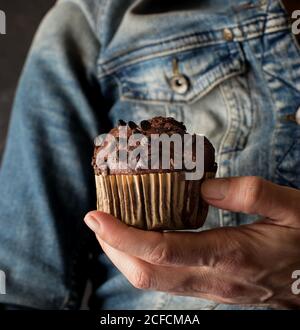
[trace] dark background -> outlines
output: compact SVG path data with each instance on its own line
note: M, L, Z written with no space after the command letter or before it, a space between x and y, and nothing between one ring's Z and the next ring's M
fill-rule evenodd
M45 14L55 2L55 0L0 0L0 10L4 11L6 15L6 35L0 35L0 160L3 151L9 116L16 86L23 65L34 34L42 18Z

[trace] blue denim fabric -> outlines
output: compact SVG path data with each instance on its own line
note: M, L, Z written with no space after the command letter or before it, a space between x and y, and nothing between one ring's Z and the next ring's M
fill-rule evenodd
M300 188L300 126L288 118L295 113L300 105L300 51L290 31L286 14L279 1L210 0L206 1L168 1L155 8L157 1L109 0L64 0L58 2L45 19L36 36L25 66L16 96L6 149L0 173L0 268L7 273L7 294L0 297L2 303L41 309L74 309L79 308L87 278L93 279L92 307L107 309L241 309L250 307L224 305L197 298L171 296L160 292L148 292L135 289L101 252L82 220L86 212L95 208L95 194L93 172L90 164L93 147L93 138L113 126L119 118L137 121L157 115L171 116L185 122L189 131L205 134L216 147L219 176L258 175L280 184ZM210 208L205 228L240 225L254 221L256 217ZM178 63L178 70L189 80L187 93L179 93L169 84L173 76L172 63L175 58Z

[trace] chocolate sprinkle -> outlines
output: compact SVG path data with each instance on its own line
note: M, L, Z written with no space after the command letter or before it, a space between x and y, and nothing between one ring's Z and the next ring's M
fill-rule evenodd
M124 120L120 119L119 121L118 119L118 126L126 126L126 122Z
M184 122L180 122L179 125L182 129L186 131L186 126L182 123Z
M130 129L134 129L138 126L137 125L135 122L131 121L130 122L129 120L128 125Z
M121 139L125 138L125 142L129 140L133 134L138 133L142 134L144 137L139 145L139 142L132 146L127 145L127 151L131 151L140 146L145 147L144 151L148 156L148 158L144 160L148 163L151 158L152 154L151 138L152 134L167 134L170 136L173 134L178 134L182 135L187 134L185 125L171 117L164 117L161 116L150 119L141 121L139 125L132 121L127 122L127 137L119 137L120 131L117 126L108 132L120 141L116 146L113 146L113 150L117 152L117 158L121 149L126 148L126 143L121 143ZM94 153L93 164L96 175L108 172L108 174L143 174L157 172L162 172L175 171L174 164L174 144L170 144L170 169L165 169L159 164L158 169L150 169L152 168L147 166L140 169L138 165L134 170L125 162L120 169L111 167L111 163L107 162L108 168L103 171L102 168L103 163L97 163L97 154L105 147L104 144L109 142L106 141L99 146L96 145ZM204 171L211 171L215 172L217 168L215 161L215 151L212 145L207 138L204 138ZM182 153L182 160L189 159L195 160L195 150L194 145L196 141L196 135L192 134L193 149ZM123 125L125 122L120 119L119 124Z
M140 126L142 129L142 130L146 131L150 129L151 128L151 124L148 122L150 121L144 120L142 122L141 120Z

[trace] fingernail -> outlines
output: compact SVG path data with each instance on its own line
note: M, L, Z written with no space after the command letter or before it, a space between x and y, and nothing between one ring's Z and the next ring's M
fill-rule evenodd
M99 221L92 216L88 214L84 219L85 222L88 227L93 231L99 233L100 231L100 225Z
M201 188L202 195L207 199L221 200L225 198L228 192L229 186L229 181L226 179L212 179L208 180L205 180L202 185Z

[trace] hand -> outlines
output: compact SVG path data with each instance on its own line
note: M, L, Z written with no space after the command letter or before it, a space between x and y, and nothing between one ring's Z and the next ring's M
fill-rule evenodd
M300 269L300 190L279 186L257 177L238 177L233 178L206 180L202 186L202 196L210 204L216 207L233 211L262 215L263 219L252 224L235 227L225 227L199 232L157 232L145 231L127 226L110 215L97 211L90 212L85 219L86 223L94 231L103 250L115 265L135 287L142 289L162 291L174 294L200 297L222 303L237 304L266 305L278 308L300 308L300 295L294 295L291 290L292 283L296 280L291 277L294 270Z

